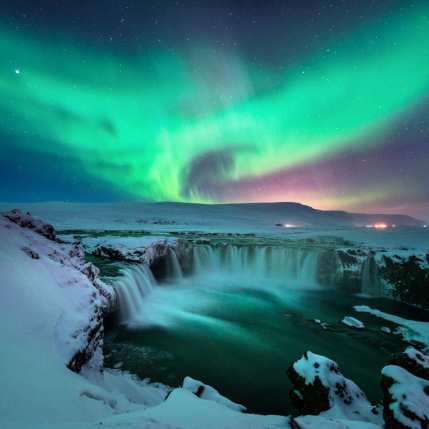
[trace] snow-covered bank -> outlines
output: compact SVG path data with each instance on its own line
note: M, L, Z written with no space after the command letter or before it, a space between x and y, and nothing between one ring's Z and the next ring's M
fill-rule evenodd
M357 312L368 313L401 326L397 329L397 333L403 336L404 340L409 341L417 341L425 345L426 350L429 350L429 322L421 322L407 319L378 310L365 305L354 306L354 308Z
M17 212L8 216L13 220L0 216L0 269L2 280L0 290L0 320L2 328L0 335L2 351L0 355L1 381L2 387L0 395L0 426L4 428L29 424L33 428L47 423L58 426L66 422L88 422L121 412L129 411L143 405L154 405L161 402L168 390L161 386L155 387L139 381L129 375L111 371L102 372L103 311L108 305L113 290L97 278L97 269L84 261L82 248L57 242L49 226ZM84 375L76 374L82 369Z

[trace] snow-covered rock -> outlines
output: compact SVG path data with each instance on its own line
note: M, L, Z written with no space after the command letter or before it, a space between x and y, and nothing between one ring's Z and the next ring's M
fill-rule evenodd
M149 408L141 414L146 418L151 418L160 423L164 424L168 424L175 428L186 429L283 429L288 428L288 422L289 418L282 416L259 415L239 412L231 409L224 405L214 401L201 399L186 389L174 389L165 401L156 407Z
M247 409L244 406L236 403L221 395L217 390L212 387L192 378L188 376L184 378L183 384L183 388L190 391L198 397L204 399L210 400L216 402L236 411L243 412Z
M112 235L106 234L100 235L94 234L65 236L65 238L70 239L78 238L82 246L87 253L97 256L107 258L112 260L145 263L150 266L159 258L166 256L170 250L174 250L179 258L183 257L186 253L189 245L186 241L169 236L157 235L137 235L135 234L130 236L124 235Z
M23 213L18 209L14 209L4 213L3 216L20 226L24 228L28 228L42 235L50 240L56 241L56 233L54 227L50 224L44 222L31 216L31 213Z
M388 313L382 311L365 305L354 305L354 310L358 312L369 313L376 317L381 318L400 325L395 331L395 333L399 334L403 337L405 341L416 341L424 345L425 351L429 349L429 322L416 321L408 319Z
M42 422L76 421L100 417L111 411L111 404L87 399L82 394L92 388L89 382L74 372L79 372L84 365L94 371L102 370L103 311L113 293L112 289L97 278L97 270L84 261L82 249L78 245L64 244L53 240L55 233L47 233L43 223L25 215L23 222L16 212L13 222L8 217L0 216L0 271L2 280L0 290L0 339L2 346L0 357L1 378L0 427L7 427L6 422L33 422L33 427Z
M383 413L386 429L427 429L429 426L429 382L412 374L399 366L395 365L390 365L383 368L382 373L382 379L381 383L384 396L384 404Z
M322 413L326 417L371 422L377 424L381 417L379 411L371 405L366 396L355 383L343 376L335 362L327 358L308 351L298 360L291 365L288 370L288 375L294 387L291 393L292 402L302 415L308 414L315 415Z
M342 319L342 323L347 326L359 329L362 329L366 326L361 321L351 316L346 316Z
M327 330L329 326L328 323L324 322L319 319L313 319L314 323L315 323L322 327L320 328Z
M413 347L409 346L403 352L393 355L390 361L390 364L400 366L412 374L416 376L424 379L429 381L429 356L428 356L417 350Z
M103 332L103 311L108 305L114 294L113 290L98 279L98 269L84 260L83 250L76 244L66 244L55 242L55 231L51 226L33 218L28 214L24 215L17 210L5 214L0 220L1 242L0 246L2 269L5 287L3 291L8 297L15 296L18 312L21 304L25 306L30 293L40 295L33 300L36 307L40 299L50 303L44 314L46 318L51 317L55 319L54 330L55 344L68 367L74 371L79 372L83 365L90 362L97 367L101 367ZM31 285L25 286L25 277L22 284L16 284L18 279L14 274L14 270L22 270L21 277L26 273L26 266L32 279ZM8 265L4 262L12 258L14 262ZM33 274L40 271L40 278ZM33 290L25 290L27 286Z

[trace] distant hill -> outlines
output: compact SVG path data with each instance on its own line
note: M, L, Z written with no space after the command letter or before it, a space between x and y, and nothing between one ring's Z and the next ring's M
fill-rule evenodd
M303 204L292 202L278 202L274 203L255 203L233 204L222 204L217 206L228 208L229 210L243 209L249 213L253 213L258 216L263 214L273 216L273 220L277 219L280 222L284 223L312 225L318 225L359 226L372 225L376 223L385 223L389 225L404 226L422 226L424 222L407 215L395 214L376 214L354 213L344 211L330 210L319 210Z
M154 203L140 202L126 202L122 203L70 203L0 204L0 211L9 210L16 207L29 211L33 214L49 221L59 228L68 228L145 229L177 229L207 229L237 230L242 228L252 231L255 227L270 228L278 224L289 224L295 226L316 226L324 227L373 225L377 223L400 226L422 226L424 222L409 216L394 214L369 214L351 213L343 211L328 211L318 210L303 204L291 202L265 203L209 204L202 204L167 202Z

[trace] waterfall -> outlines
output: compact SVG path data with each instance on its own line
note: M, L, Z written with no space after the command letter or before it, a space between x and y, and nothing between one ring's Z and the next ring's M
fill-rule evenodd
M271 278L284 279L290 282L306 285L313 285L317 284L319 264L319 249L306 249L290 248L279 246L271 246L239 245L229 244L227 245L196 245L193 250L193 265L195 274L204 274L208 272L221 273L243 276L248 276L252 278Z
M361 275L361 293L371 296L383 296L382 284L378 276L377 270L377 266L373 257L369 256L364 262L362 266Z
M157 284L155 279L151 271L147 265L143 264L122 269L122 276L115 281L113 285L118 296L120 317L121 322L125 323L135 320L141 315L142 311L143 298L148 295Z
M167 265L168 277L171 279L179 279L183 278L182 267L181 269L180 263L177 257L176 253L173 249L169 248L168 251Z
M318 261L319 253L315 251L309 251L301 256L301 265L299 269L298 276L299 281L304 284L317 284L317 279Z

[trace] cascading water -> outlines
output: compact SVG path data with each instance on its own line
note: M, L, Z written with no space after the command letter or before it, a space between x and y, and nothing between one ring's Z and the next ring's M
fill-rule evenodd
M168 273L168 277L171 279L179 279L183 278L182 268L175 252L173 249L168 249L167 268Z
M382 284L377 274L377 267L373 257L368 257L365 261L362 266L361 275L361 292L366 295L373 296L383 296Z
M243 246L230 244L214 246L208 245L195 245L192 254L194 274L198 276L213 275L235 276L237 278L243 278L246 284L250 284L255 279L260 283L261 279L266 280L271 279L289 285L297 285L307 287L318 285L318 271L319 251L315 249L307 249L289 248L278 246ZM145 300L157 285L156 281L149 267L144 264L125 268L122 272L122 276L115 281L114 286L118 296L121 323L130 323L146 319L144 312ZM174 249L168 249L166 256L167 276L168 281L176 280L178 285L183 278L182 268Z
M319 251L315 249L301 249L276 246L243 246L230 244L214 246L208 245L196 245L193 250L194 274L202 275L208 272L214 272L259 278L277 278L306 285L317 285Z
M122 270L122 276L115 281L114 286L117 293L119 303L120 319L123 324L137 319L142 313L143 299L156 287L157 283L149 267L145 264L141 264Z

